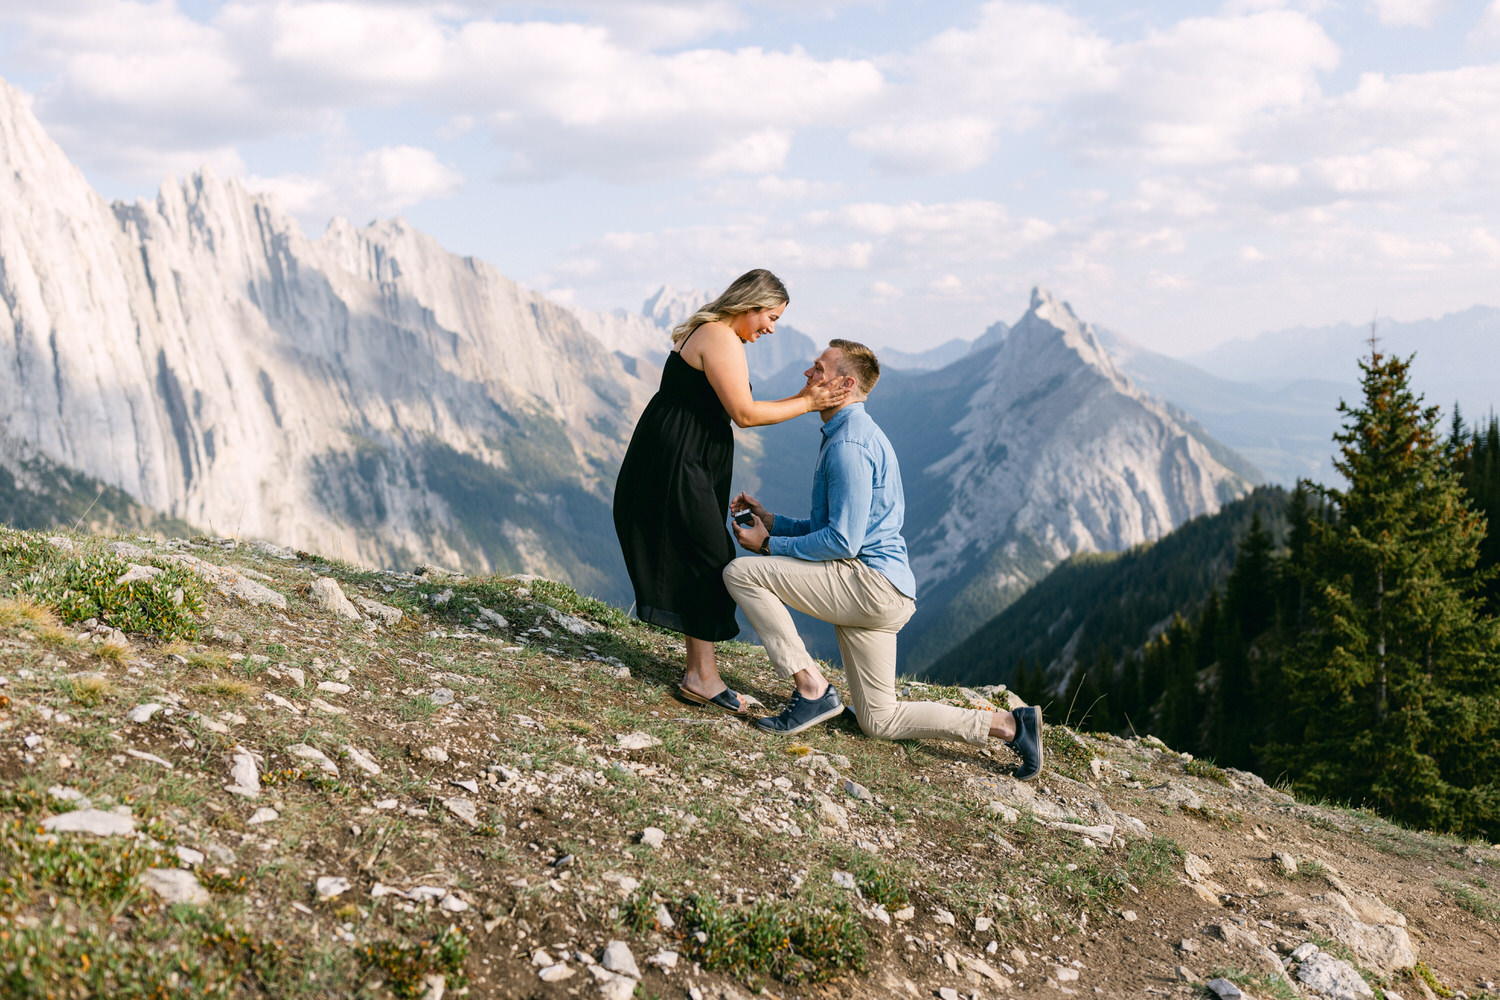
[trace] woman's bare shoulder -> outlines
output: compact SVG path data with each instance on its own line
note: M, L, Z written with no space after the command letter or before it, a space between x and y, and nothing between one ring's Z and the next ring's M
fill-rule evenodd
M680 349L684 359L697 368L704 368L701 359L708 353L719 354L726 350L731 350L740 343L738 337L728 325L719 321L710 321L703 324L694 331Z

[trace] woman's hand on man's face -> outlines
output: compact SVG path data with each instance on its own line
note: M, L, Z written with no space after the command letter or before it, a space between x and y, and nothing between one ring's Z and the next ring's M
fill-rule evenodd
M836 376L821 384L805 386L802 393L809 398L813 410L821 411L839 406L846 402L851 391L852 379L847 376Z

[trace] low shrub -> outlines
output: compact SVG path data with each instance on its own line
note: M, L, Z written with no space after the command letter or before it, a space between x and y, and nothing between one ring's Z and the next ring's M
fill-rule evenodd
M828 981L847 971L863 971L866 960L865 936L859 921L846 907L763 900L747 906L729 908L711 896L695 895L685 905L684 921L693 931L701 931L707 940L694 943L695 957L707 969L743 977L766 974L788 983Z
M425 977L435 973L444 975L448 989L460 992L467 983L464 967L469 953L468 938L453 925L440 934L421 941L410 943L383 941L366 946L363 950L363 964L384 973L388 986L396 997L406 1000L422 996L426 990Z
M182 567L168 566L151 578L120 582L130 567L116 555L74 557L46 562L15 584L15 589L56 610L65 622L72 623L92 618L125 632L145 634L162 639L195 638L200 630L197 617L203 610L202 582Z

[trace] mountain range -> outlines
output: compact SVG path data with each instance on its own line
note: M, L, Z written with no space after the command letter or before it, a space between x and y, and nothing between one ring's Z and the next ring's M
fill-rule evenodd
M13 334L0 349L0 463L20 488L39 488L38 466L66 470L115 488L146 508L214 532L260 537L360 563L399 566L427 560L473 571L540 572L624 605L630 598L608 513L614 475L637 415L656 386L671 327L706 296L663 288L637 313L596 313L560 305L517 285L482 261L453 255L397 218L358 228L337 219L310 240L273 199L206 170L162 186L155 200L107 204L47 136L19 93L0 83L0 298ZM910 362L935 368L888 372L869 404L903 458L908 502L907 533L922 591L918 614L903 637L910 666L931 662L1073 552L1125 548L1152 539L1246 491L1254 471L1192 421L1138 387L1105 349L1100 331L1042 288L1015 326L998 323L947 365L951 344ZM737 483L788 512L805 511L818 436L812 417L740 435ZM793 393L815 345L792 328L749 351L758 396Z

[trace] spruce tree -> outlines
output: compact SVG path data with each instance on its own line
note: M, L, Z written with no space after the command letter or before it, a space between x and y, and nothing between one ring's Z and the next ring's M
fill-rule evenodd
M1410 360L1383 356L1372 339L1370 358L1361 361L1363 401L1356 406L1340 403L1344 421L1336 467L1348 484L1344 489L1316 487L1330 515L1310 518L1296 569L1304 586L1305 624L1291 639L1283 666L1291 738L1268 753L1305 790L1340 800L1369 803L1403 822L1467 833L1500 834L1500 659L1495 650L1500 631L1481 606L1475 569L1486 520L1471 508L1438 430L1438 408L1424 406L1407 381Z
M1227 583L1223 613L1219 620L1216 639L1218 676L1213 705L1210 750L1218 764L1248 769L1253 763L1251 744L1256 722L1257 706L1250 651L1252 643L1266 631L1274 616L1276 598L1273 541L1263 524L1258 511L1254 513L1249 531L1241 543Z

